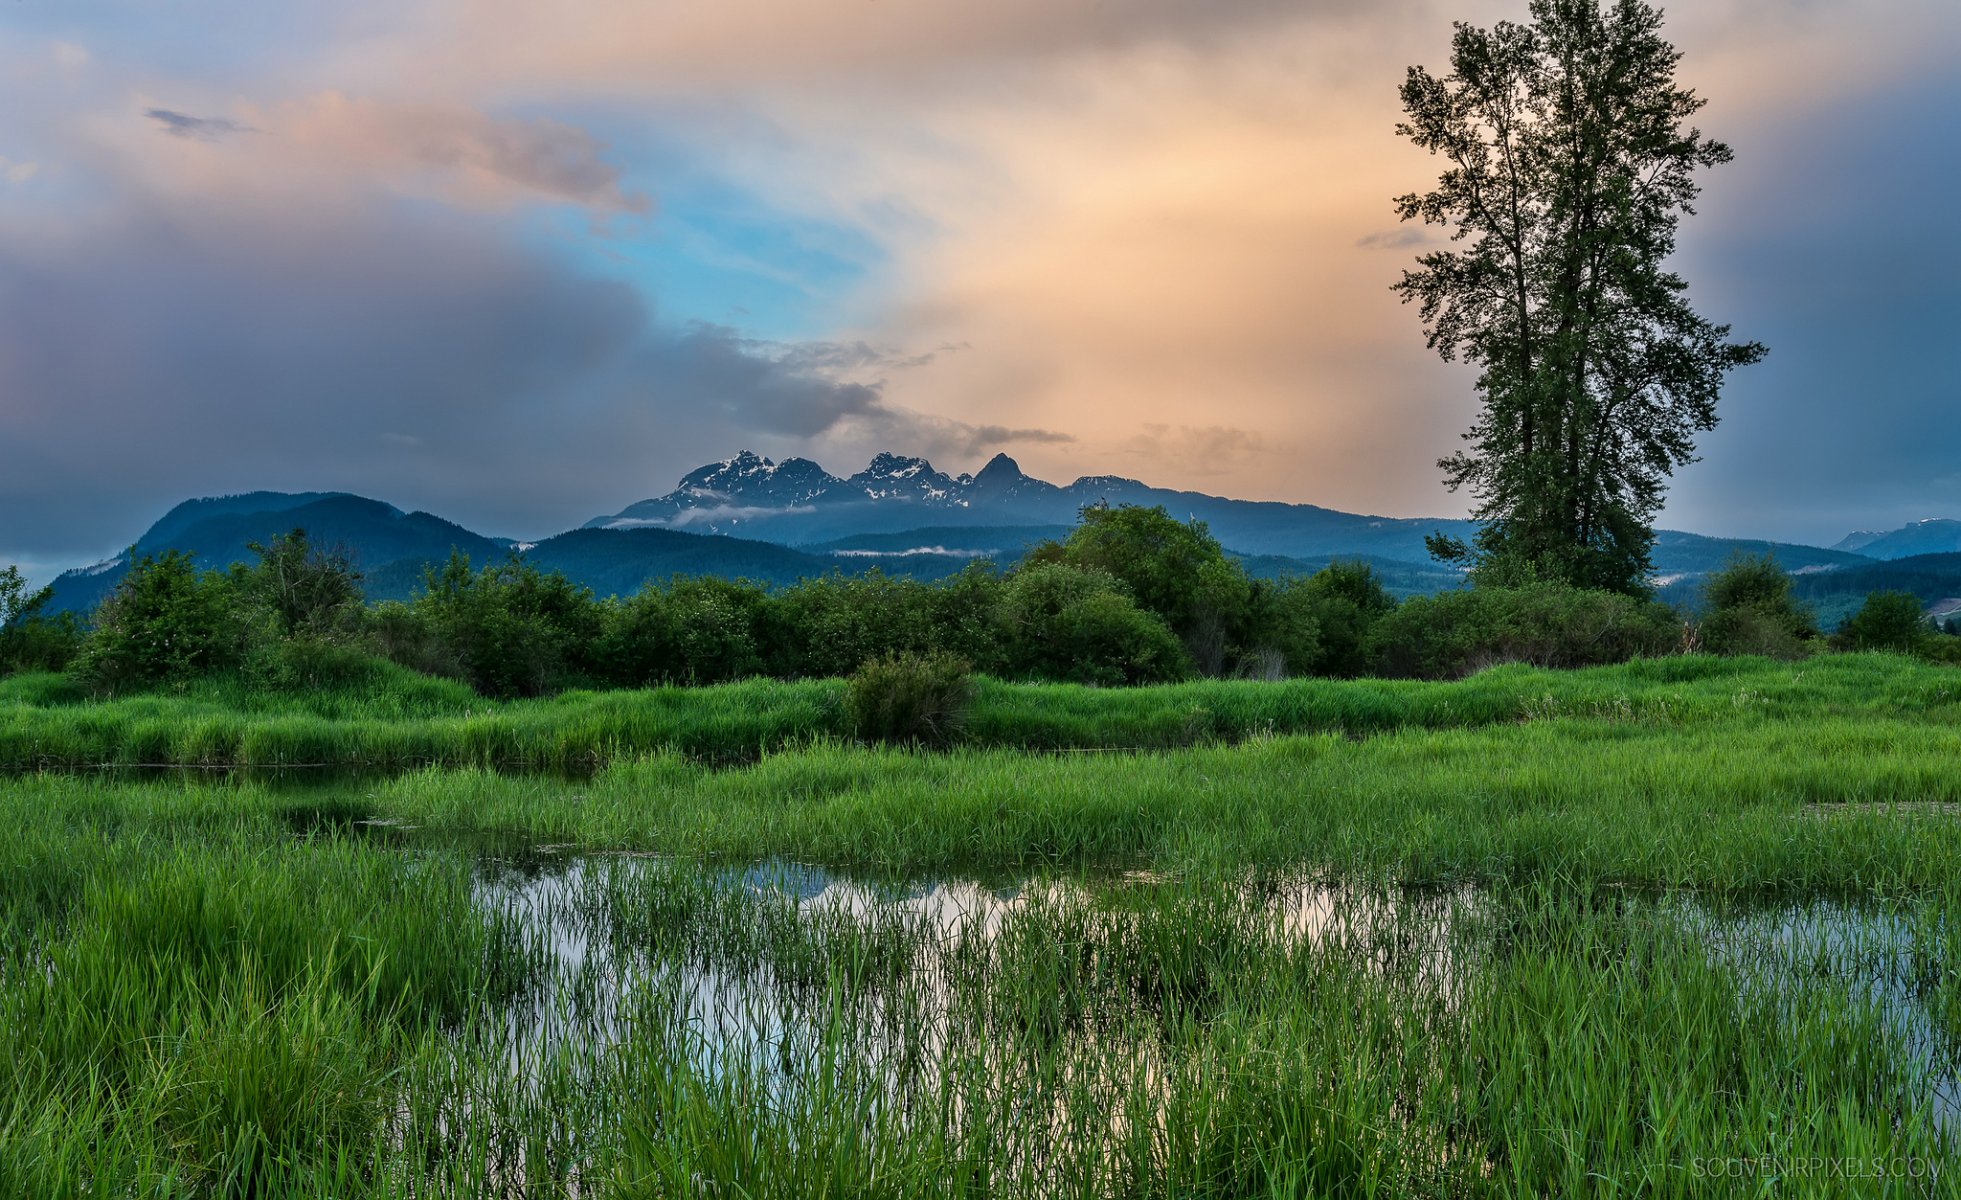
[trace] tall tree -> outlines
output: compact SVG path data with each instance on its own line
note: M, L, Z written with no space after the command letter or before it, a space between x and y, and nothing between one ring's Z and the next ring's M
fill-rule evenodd
M1682 215L1694 213L1697 170L1730 161L1731 149L1688 123L1706 101L1674 82L1680 53L1660 35L1661 12L1641 0L1531 0L1529 25L1502 22L1487 30L1457 23L1449 76L1412 66L1400 91L1406 115L1397 132L1450 163L1433 190L1396 199L1401 217L1451 227L1454 246L1422 254L1394 289L1420 306L1430 348L1477 365L1481 408L1461 451L1439 462L1451 489L1470 488L1484 525L1472 548L1440 537L1431 546L1442 557L1470 557L1486 578L1542 577L1636 593L1645 587L1654 516L1674 468L1694 460L1694 435L1714 428L1719 389L1727 371L1760 360L1764 346L1728 341L1729 326L1712 324L1690 308L1683 278L1667 268Z

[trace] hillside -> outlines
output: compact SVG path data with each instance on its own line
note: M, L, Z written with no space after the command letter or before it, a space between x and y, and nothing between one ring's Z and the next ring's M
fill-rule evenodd
M665 528L730 533L825 551L849 546L885 550L907 549L894 540L865 544L864 537L933 537L932 545L972 547L992 539L1005 545L1010 531L1068 528L1086 504L1161 505L1175 516L1205 521L1222 543L1240 554L1324 562L1335 557L1374 557L1404 564L1429 564L1425 535L1436 532L1467 538L1477 526L1461 519L1376 517L1303 504L1243 500L1156 487L1118 476L1084 476L1063 487L1028 476L1007 455L997 455L977 474L949 476L924 459L881 453L857 474L839 478L809 459L793 458L779 463L745 450L729 460L704 466L684 476L672 491L587 523L589 528ZM1790 569L1845 566L1869 561L1859 554L1807 546L1661 531L1653 562L1663 580L1715 570L1734 553L1773 553Z
M1849 535L1835 545L1835 549L1854 552L1869 558L1890 560L1924 555L1961 552L1961 521L1946 519L1926 519L1888 532L1860 531Z
M344 548L361 571L379 573L404 559L419 563L441 561L455 548L481 561L506 553L509 541L490 538L426 512L406 513L383 502L345 494L304 494L256 493L213 501L190 501L175 507L137 540L133 547L138 556L173 548L188 552L203 566L217 570L252 557L248 546L300 527L316 544ZM60 575L54 583L53 609L83 611L93 608L127 572L130 555L126 552L106 562Z
M1475 528L1467 521L1371 517L1303 504L1256 502L1158 488L1114 476L1083 477L1064 487L1032 478L1002 454L975 475L946 476L925 460L881 453L863 471L841 479L805 458L777 463L746 452L689 473L671 493L529 545L485 535L435 515L345 493L257 493L187 501L174 507L135 541L137 554L181 548L212 569L251 557L247 545L301 527L318 543L345 548L364 574L371 598L406 598L419 586L424 570L458 549L479 564L518 551L542 569L557 570L603 594L624 594L677 575L716 575L778 585L809 576L875 570L916 579L942 578L981 558L1010 565L1037 542L1066 536L1084 505L1094 503L1161 505L1178 517L1205 521L1224 545L1260 578L1310 574L1336 559L1364 559L1399 596L1456 587L1461 576L1430 561L1422 539L1433 530L1463 536ZM1903 565L1891 573L1872 557L1844 550L1660 531L1654 553L1657 581L1668 599L1692 604L1702 577L1738 553L1775 555L1834 622L1875 586L1900 586L1932 602L1961 594L1942 564ZM57 578L54 608L86 612L111 590L128 569L128 553Z
M1961 601L1961 551L1911 556L1827 572L1795 574L1792 591L1813 607L1823 628L1832 630L1863 603L1868 593L1876 591L1903 591L1916 595L1925 610L1943 607L1943 602Z

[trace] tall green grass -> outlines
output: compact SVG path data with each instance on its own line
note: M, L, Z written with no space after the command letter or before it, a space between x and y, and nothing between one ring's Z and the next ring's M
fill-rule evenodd
M1961 1132L1934 1087L1961 1067L1961 698L1948 672L1877 655L1793 665L1685 658L1562 675L1508 668L1455 684L1212 683L1127 691L983 684L966 744L947 751L849 745L837 733L831 683L656 691L494 705L437 687L406 701L203 690L96 705L47 676L0 683L0 743L19 767L73 736L74 762L274 762L305 750L339 766L401 770L315 779L215 773L126 780L62 769L0 781L0 1196L333 1197L997 1196L1014 1197L1937 1195L1952 1188ZM834 903L804 902L752 864L768 859L862 868L878 879ZM983 910L950 917L927 902L919 876L984 875ZM509 842L623 851L559 876L553 855L479 863L480 849ZM1819 905L1859 937L1742 916L1744 904ZM1321 907L1289 907L1307 879Z
M540 700L499 702L479 699L458 685L401 672L391 684L356 691L264 692L222 679L180 692L93 702L60 676L26 676L0 681L0 770L79 769L112 766L319 768L385 773L425 766L469 766L511 771L587 771L620 759L667 751L713 763L749 763L764 754L850 737L841 681L750 681L712 687L567 694ZM1961 674L1892 655L1840 655L1801 664L1686 657L1567 672L1501 667L1459 682L1297 680L1288 682L1214 681L1125 689L982 681L964 724L960 745L1048 751L1172 749L1290 733L1335 732L1355 737L1401 729L1461 729L1577 716L1668 729L1737 722L1857 718L1946 727L1961 721Z
M1055 865L1310 864L1331 875L1442 883L1562 879L1575 889L1692 887L1736 891L1901 894L1961 879L1961 842L1949 804L1961 802L1961 732L1933 726L1766 722L1696 731L1640 729L1593 721L1556 721L1467 730L1409 731L1358 741L1332 735L1296 736L1161 754L1032 756L1001 750L936 753L832 746L771 756L750 767L714 772L671 756L620 764L579 784L477 771L432 771L364 786L377 813L444 827L528 830L547 840L735 859L777 855L883 870L1018 868Z
M407 1062L445 1043L441 1031L525 984L540 962L516 925L475 903L467 861L441 857L413 860L335 838L303 841L270 813L156 811L107 799L66 809L43 808L8 790L0 801L10 833L1 843L0 976L0 1195L361 1195L370 1180L400 1099L394 1080Z

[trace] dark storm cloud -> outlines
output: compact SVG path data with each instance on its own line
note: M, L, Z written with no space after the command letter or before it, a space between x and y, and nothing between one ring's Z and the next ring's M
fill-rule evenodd
M143 115L159 123L164 133L170 136L205 141L217 141L231 134L259 132L252 127L223 118L198 117L163 108L150 108Z
M515 247L488 220L378 205L328 216L211 206L133 211L57 238L0 230L0 513L0 555L80 559L126 543L167 506L185 497L254 489L343 489L438 512L491 532L548 533L671 486L671 473L723 455L756 434L809 438L849 420L903 422L908 414L886 403L877 386L822 376L717 326L666 327L629 286L581 275Z
M1961 516L1961 364L1950 349L1961 321L1961 234L1942 204L1961 189L1961 144L1950 115L1961 102L1961 86L1947 80L1937 87L1909 86L1759 131L1734 130L1739 178L1715 183L1703 213L1685 224L1684 269L1699 306L1714 319L1733 322L1737 336L1765 341L1772 351L1764 363L1733 375L1723 397L1723 424L1704 440L1704 461L1683 472L1670 516L1699 529L1723 529L1830 543L1858 526L1891 527L1926 516Z

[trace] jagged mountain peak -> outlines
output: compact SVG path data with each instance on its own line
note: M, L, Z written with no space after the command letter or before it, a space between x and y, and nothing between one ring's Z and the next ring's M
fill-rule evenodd
M683 477L674 494L708 501L758 497L779 498L798 503L842 482L809 458L791 457L779 463L746 449L729 459L703 466Z
M859 476L880 479L905 479L924 474L937 474L929 461L922 457L898 455L890 452L880 452L872 458L866 469Z
M702 466L684 476L679 482L678 488L684 490L722 491L760 476L765 477L774 473L777 466L769 459L744 448L731 458Z
M961 482L938 471L925 458L882 452L875 456L864 470L844 481L848 487L872 500L895 500L964 504L958 493L965 487Z
M1015 460L1004 452L995 454L973 477L974 482L986 485L995 485L1014 482L1027 478Z

